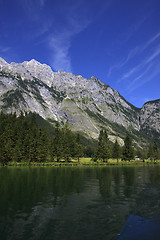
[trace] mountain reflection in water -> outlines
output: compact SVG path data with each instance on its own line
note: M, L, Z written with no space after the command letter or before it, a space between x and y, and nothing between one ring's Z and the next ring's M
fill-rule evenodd
M119 239L126 232L133 229L123 227L131 224L129 220L138 232L140 228L145 230L145 226L149 226L153 235L155 231L152 220L156 219L156 226L160 226L160 166L134 167L95 167L91 168L83 167L56 168L48 167L42 168L38 167L28 168L19 167L0 168L0 239L5 240L19 239L28 240L50 239L59 240L82 240L80 239L91 240L98 239L102 240Z

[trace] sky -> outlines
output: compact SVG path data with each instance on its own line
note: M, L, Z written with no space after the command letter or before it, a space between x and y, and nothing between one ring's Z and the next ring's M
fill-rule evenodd
M145 102L160 98L160 0L0 0L0 56L8 62L21 62L33 59L51 66L54 71L63 70L61 71L70 72L76 75L81 75L87 79L94 76L118 91L125 99L137 107L142 107Z

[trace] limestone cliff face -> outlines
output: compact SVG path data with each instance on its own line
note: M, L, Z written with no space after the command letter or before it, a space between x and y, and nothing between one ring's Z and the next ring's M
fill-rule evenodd
M160 98L159 100L151 101L144 104L141 110L140 115L140 123L142 128L147 129L145 128L152 130L152 129L160 133Z
M113 139L119 136L119 139L123 138L124 134L130 133L136 136L143 126L148 124L152 125L155 130L160 134L159 115L160 117L159 101L153 103L151 102L144 105L142 109L138 109L126 101L118 92L96 78L92 77L89 79L84 78L80 75L75 75L61 71L57 72L53 72L51 68L45 64L42 64L34 60L28 62L26 61L22 63L13 63L9 64L0 57L0 109L7 112L33 111L37 113L45 119L54 120L61 122L69 121L72 130L82 132L90 137L96 138L98 136L100 128L107 128L111 139ZM149 118L149 113L153 116Z

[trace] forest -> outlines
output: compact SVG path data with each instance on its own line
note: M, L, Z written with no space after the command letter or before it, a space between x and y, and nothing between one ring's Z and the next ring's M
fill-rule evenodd
M0 164L6 164L11 161L20 162L26 162L29 164L33 162L37 162L54 161L58 162L63 161L68 162L72 159L76 159L78 163L81 157L91 157L94 162L98 161L107 162L109 158L118 159L125 161L130 161L131 159L135 159L135 156L140 159L148 158L152 160L160 159L160 151L156 142L152 142L144 149L135 149L132 144L132 140L128 135L124 140L124 147L119 146L117 139L114 144L109 141L107 132L104 128L100 131L97 143L92 144L83 140L85 139L80 134L72 132L68 123L67 123L62 126L57 122L49 128L43 124L39 124L37 120L37 114L33 113L22 113L18 116L15 114L5 114L1 111L0 116Z

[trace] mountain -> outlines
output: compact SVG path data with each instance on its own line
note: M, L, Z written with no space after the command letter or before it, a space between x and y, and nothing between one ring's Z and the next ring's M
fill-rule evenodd
M110 139L114 141L116 137L122 145L126 133L133 137L135 143L139 145L145 144L150 140L156 136L156 140L160 142L160 126L159 122L160 118L160 100L153 101L145 103L141 109L134 106L128 102L115 90L108 85L102 82L98 79L94 77L87 79L79 75L74 75L63 71L53 72L51 68L45 64L41 64L35 60L27 61L20 63L13 63L9 64L0 57L0 109L5 112L15 112L18 114L22 111L27 111L35 112L45 119L52 123L57 121L63 124L67 121L73 131L81 132L81 133L89 138L97 138L101 128L107 128Z
M149 138L154 140L158 142L160 142L160 99L154 101L150 101L144 104L140 112L140 116L139 118L141 129L141 131L145 133Z

